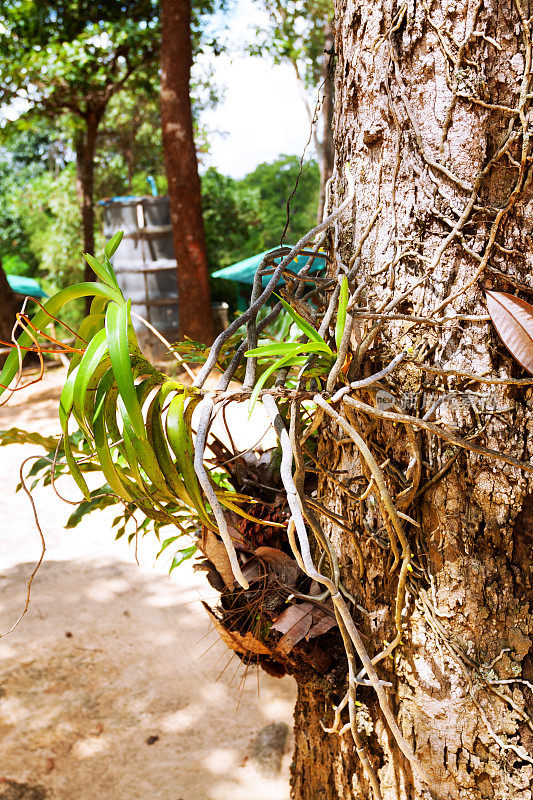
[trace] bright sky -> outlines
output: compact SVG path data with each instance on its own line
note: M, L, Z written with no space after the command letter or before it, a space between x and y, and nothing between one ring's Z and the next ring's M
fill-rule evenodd
M291 65L275 65L268 56L252 57L244 55L246 44L255 41L254 27L265 23L265 16L260 10L260 4L251 0L236 0L229 19L229 53L219 56L212 61L217 82L225 91L224 97L214 110L204 112L202 119L210 131L220 131L210 135L211 152L205 166L216 166L221 172L240 178L260 163L273 160L280 154L301 154L309 136L309 123Z

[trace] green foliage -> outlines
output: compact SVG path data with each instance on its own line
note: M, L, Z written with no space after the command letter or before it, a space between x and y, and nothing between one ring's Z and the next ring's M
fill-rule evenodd
M262 361L266 360L271 362L267 368L257 379L250 400L250 415L255 405L261 390L273 374L284 368L289 369L302 366L307 362L310 356L315 356L317 369L313 374L315 376L322 373L327 374L334 361L334 353L323 338L310 323L309 323L288 304L282 300L282 304L288 317L292 320L301 333L309 339L308 344L297 341L280 342L275 344L267 343L246 352L245 356L249 358L256 358ZM289 380L285 385L291 385Z
M4 180L2 166L0 163L0 262L8 274L18 274L31 277L37 272L38 261L31 247L25 228L24 221L15 202L16 184L8 177ZM22 267L22 271L17 271L17 264Z
M25 277L32 277L35 273L35 268L33 266L16 254L9 254L2 257L1 265L6 275L13 275Z
M138 168L153 171L161 156L160 135L150 144L153 152L149 152L151 131L159 129L158 93L159 89L158 63L160 38L159 0L109 0L105 3L86 0L54 0L44 3L39 0L5 0L0 5L0 104L19 98L29 103L31 114L50 119L66 114L69 137L74 143L90 124L99 124L108 106L109 122L101 137L131 144L134 131L134 153L124 153L131 182L133 158L138 158ZM207 47L220 50L206 29L209 15L225 8L225 0L195 0L192 4L191 31L194 51L198 53ZM209 103L213 100L213 83L209 82ZM114 99L120 91L121 101ZM132 90L128 98L123 92Z
M19 237L13 237L4 246L10 250L4 258L7 266L13 266L13 274L26 275L38 278L49 295L82 279L81 224L77 199L74 166L70 165L57 175L47 170L25 184L12 189L9 199L11 207L20 227ZM71 306L64 318L68 325L78 323L82 309L82 302L78 301ZM16 254L19 238L27 244L22 250L27 265L21 269Z
M24 115L0 128L0 151L2 155L0 163L8 173L15 178L18 183L29 180L46 171L57 171L63 168L68 159L67 154L67 144L64 131L50 120L42 119L37 120L29 114Z
M202 177L203 216L205 225L208 262L211 271L222 268L250 256L250 239L261 222L260 197L258 188L243 185L244 181L238 181L228 176L224 176L213 168L209 168Z
M16 201L17 196L35 179L44 173L52 158L51 153L55 134L50 127L43 126L42 132L38 133L32 130L13 130L0 129L0 257L4 270L8 273L31 277L35 274L38 266L38 259L31 246L25 223L25 216Z
M209 267L211 272L278 245L281 234L285 226L287 200L295 187L300 169L297 156L282 156L273 162L261 164L252 172L240 180L225 176L212 168L206 171L202 178L203 207ZM297 241L315 224L319 185L319 175L317 163L312 161L304 165L304 171L300 177L297 191L290 204L290 223L286 239L290 241ZM224 281L225 287L219 287L227 294L229 285Z
M299 76L308 88L315 87L320 83L324 46L324 32L326 21L333 22L333 0L257 0L268 12L271 24L270 28L256 30L257 43L250 48L252 54L261 56L266 52L270 53L276 63L288 61L297 67Z
M250 250L249 255L269 249L279 244L281 234L284 230L287 213L287 201L294 189L300 170L299 157L285 155L273 162L261 164L244 178L240 183L243 188L258 192L261 223L250 232L249 243ZM311 228L316 224L316 214L319 186L319 170L315 161L310 161L304 164L296 192L290 203L290 223L286 236L286 241L297 241Z
M70 165L57 175L46 171L12 193L12 202L22 226L27 242L35 260L39 265L40 274L46 278L48 289L53 291L65 285L75 282L81 278L82 250L80 243L81 237L81 224L78 210L74 167Z
M109 96L120 88L137 69L156 64L159 21L157 3L153 0L112 0L106 3L78 2L74 0L55 0L45 3L38 0L7 0L0 5L0 66L1 84L0 99L5 102L20 97L47 113L72 112L81 118L90 106L105 105Z
M116 234L106 245L102 258L89 260L101 282L75 284L59 292L47 301L31 321L35 329L43 333L67 304L78 298L93 297L90 310L79 327L78 344L85 348L73 356L59 403L59 415L62 433L61 447L56 456L52 452L33 468L30 474L35 477L45 471L44 481L50 480L51 461L58 461L59 471L67 470L84 496L68 522L74 528L85 514L118 503L124 504L124 513L115 520L120 527L117 535L123 535L126 524L136 511L142 515L142 521L135 520L136 529L145 532L151 525L157 534L161 526L173 525L184 534L201 525L217 530L210 508L205 500L193 466L192 414L202 395L201 391L172 380L154 368L141 354L130 319L131 301L123 299L109 260L120 243L121 234ZM211 479L219 503L247 519L256 520L240 508L239 502L254 502L249 497L236 494L226 476L218 474ZM19 371L19 353L14 349L7 358L0 376L0 396ZM5 435L6 441L32 441L49 449L57 440L12 430ZM89 492L84 473L94 471L96 466L104 473L105 484ZM193 555L194 548L189 547L176 552L173 567ZM33 341L26 331L17 339L22 349Z

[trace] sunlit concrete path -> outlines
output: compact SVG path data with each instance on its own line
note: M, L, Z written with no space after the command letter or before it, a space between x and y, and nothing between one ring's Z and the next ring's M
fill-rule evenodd
M136 565L134 548L122 540L115 542L109 526L116 510L98 511L73 530L63 529L71 508L60 501L50 489L39 488L33 493L47 544L46 558L35 580L29 612L15 631L0 642L0 797L63 800L135 800L146 797L167 800L287 800L290 752L284 754L281 774L266 778L251 757L256 735L270 723L291 723L295 687L289 679L277 680L251 670L242 684L243 668L217 640L200 605L199 598L214 599L214 592L187 562L169 577L166 563L155 562L156 542L139 541ZM13 445L0 449L0 627L9 628L25 603L26 581L41 551L30 503L22 492L15 494L20 462L39 449L29 445ZM57 432L56 407L63 370L53 370L44 381L0 410L0 428L23 427L46 434ZM77 498L77 489L69 479L61 479L61 488L66 497Z

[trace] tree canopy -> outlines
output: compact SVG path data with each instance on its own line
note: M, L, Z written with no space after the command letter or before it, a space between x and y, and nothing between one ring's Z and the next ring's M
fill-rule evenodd
M254 55L261 55L267 50L277 63L288 62L292 64L306 88L316 87L321 79L324 48L324 35L326 23L333 18L333 0L257 0L265 9L269 16L271 25L269 29L257 29L257 42L249 48Z
M0 101L8 102L18 98L49 115L65 110L83 118L106 105L112 95L118 91L139 67L153 65L157 56L158 44L158 10L156 0L139 0L99 3L58 0L47 4L32 0L21 2L14 0L0 5L0 73L2 77ZM147 72L141 80L149 80Z

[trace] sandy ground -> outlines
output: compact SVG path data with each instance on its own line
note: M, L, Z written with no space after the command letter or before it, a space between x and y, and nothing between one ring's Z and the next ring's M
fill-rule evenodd
M47 547L45 561L34 582L29 612L14 632L0 640L0 798L9 800L131 800L287 800L290 753L285 753L280 774L267 778L252 757L253 743L259 732L271 723L291 723L295 691L291 679L277 680L251 669L243 685L243 669L210 629L199 598L214 599L214 592L187 562L169 577L166 563L155 562L156 542L140 541L137 566L133 547L122 540L115 542L109 526L115 510L98 511L72 531L63 529L71 508L60 501L49 488L37 488L34 496ZM15 493L21 461L40 450L27 444L0 448L0 630L10 628L24 604L27 579L41 550L29 500L22 492ZM56 403L64 373L56 368L45 380L0 409L0 428L21 427L47 434L57 432ZM60 487L66 496L77 497L75 485L66 477Z

